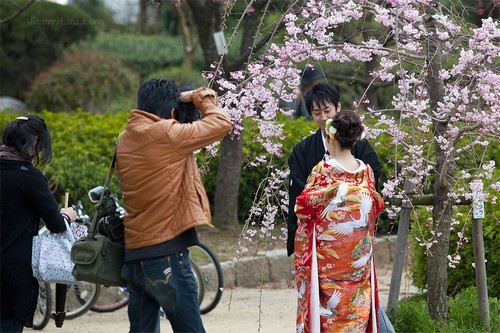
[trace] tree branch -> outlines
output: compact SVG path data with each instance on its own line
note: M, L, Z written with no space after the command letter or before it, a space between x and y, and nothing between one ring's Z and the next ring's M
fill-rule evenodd
M10 16L4 19L0 19L0 24L2 24L10 21L14 19L18 16L24 11L32 4L37 0L29 0L29 1L24 4L25 5L20 6L16 4L15 5L19 8L17 12L16 12ZM15 3L10 2L13 4Z
M227 70L232 71L240 69L243 64L248 60L252 53L259 50L266 45L269 40L279 31L284 27L284 17L282 17L278 23L272 31L270 32L256 43L255 43L253 47L248 49L240 55L240 57L231 63L227 65Z

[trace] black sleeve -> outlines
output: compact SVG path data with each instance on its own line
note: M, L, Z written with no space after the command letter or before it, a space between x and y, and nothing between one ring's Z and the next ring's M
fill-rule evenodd
M305 170L306 167L304 155L298 145L294 147L288 161L290 173L289 194L288 214L287 223L288 230L287 245L287 250L288 256L292 255L294 251L294 243L295 233L297 229L297 217L294 210L296 199L301 193L305 186L305 182L308 176Z
M378 185L379 179L381 172L381 167L379 159L376 153L373 149L368 141L365 139L356 144L353 148L352 152L354 157L361 160L366 164L370 165L374 173L375 178L376 182L376 188L378 191Z
M38 211L39 215L45 223L47 228L54 233L59 233L66 230L66 226L64 222L64 218L61 214L56 200L49 188L47 181L41 172L36 169L35 173L32 179L32 186L30 190L30 195L34 206Z

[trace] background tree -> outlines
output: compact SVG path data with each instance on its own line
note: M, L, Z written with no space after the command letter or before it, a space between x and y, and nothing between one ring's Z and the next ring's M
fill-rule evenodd
M65 47L80 40L94 36L97 32L98 26L91 24L82 24L90 18L78 9L47 2L35 2L13 20L0 25L0 38L2 46L0 50L0 94L17 98L23 100L25 91L29 86L33 78L42 70L54 62L62 53ZM0 12L6 16L19 10L9 5L10 2L2 1L0 5Z
M293 91L298 85L300 64L305 62L350 63L356 66L369 62L371 80L367 87L378 81L390 83L395 89L390 105L369 106L364 99L368 92L352 104L358 110L366 109L365 120L371 127L369 133L373 142L387 137L394 152L391 159L392 171L384 185L383 194L387 197L402 196L404 178L416 184L417 193L434 193L433 222L429 227L431 238L420 240L430 256L429 263L428 302L431 315L434 320L447 318L447 263L450 263L449 250L450 229L455 222L453 208L460 194L470 195L469 182L474 179L480 179L488 183L486 187L492 197L500 188L500 182L493 175L497 161L485 159L486 153L498 145L499 132L497 124L500 119L500 77L498 73L499 38L500 34L498 21L489 18L481 21L480 27L473 26L457 14L456 5L447 8L436 1L391 0L382 3L337 0L328 2L310 1L293 11L283 12L286 31L283 44L268 44L261 56L248 62L245 70L231 73L230 80L216 72L219 86L229 90L221 96L221 101L234 120L250 116L262 130L260 139L270 155L279 155L279 139L283 134L277 118L279 112L288 113L278 106L293 99ZM378 25L378 34L373 33L363 40L340 38L354 24L361 26L361 31L371 28L367 22L371 16ZM254 209L269 230L268 216L276 216L277 205L264 200L264 206ZM278 194L275 182L268 181L268 191ZM380 62L371 62L378 57ZM468 163L456 163L463 160Z
M212 64L217 64L217 74L229 80L232 71L244 69L248 61L254 53L261 49L276 31L278 29L274 29L264 34L260 25L268 12L271 1L265 0L252 1L245 7L236 7L238 2L229 2L225 4L221 1L207 1L187 0L193 15L205 61L206 70L210 70ZM238 194L242 164L242 143L243 137L242 122L236 120L235 125L241 129L223 138L220 145L220 157L218 167L214 203L214 224L223 230L236 231L240 230L238 215ZM218 54L213 35L215 31L232 31L224 29L234 9L244 13L233 29L241 34L239 41L239 53L232 58ZM225 91L226 87L220 87L217 81L212 81L212 88ZM243 24L242 30L237 29L239 24ZM278 23L275 28L280 28L282 24Z

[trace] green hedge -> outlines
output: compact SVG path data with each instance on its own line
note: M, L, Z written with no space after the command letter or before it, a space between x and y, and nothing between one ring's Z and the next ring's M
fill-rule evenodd
M125 128L128 117L127 113L112 115L93 115L85 112L55 113L45 111L38 114L46 121L52 138L53 146L53 161L49 166L40 166L50 184L55 195L61 202L65 191L70 192L70 203L74 203L80 199L83 203L87 214L93 213L93 208L87 196L89 189L104 183L114 149L114 142L121 131ZM0 127L3 131L7 123L13 120L17 115L9 113L0 113ZM116 194L119 190L118 177L114 176L110 187Z
M57 62L47 70L39 74L34 80L28 93L26 102L28 109L35 110L70 111L78 108L93 113L103 113L113 101L125 96L135 95L140 83L139 75L133 70L125 66L120 58L89 52L67 54L64 60Z
M174 81L178 87L185 85L190 85L196 88L203 86L207 86L207 81L202 77L202 73L200 70L192 69L188 69L180 67L169 67L171 68L159 70L149 74L147 78L162 78Z
M55 113L45 111L40 113L48 125L53 140L53 163L43 170L51 183L57 196L61 197L65 191L69 191L73 200L81 199L88 207L87 194L88 190L103 183L114 147L113 142L126 125L128 115L128 111L105 114L90 114L85 112ZM259 183L268 172L265 166L258 167L247 167L242 170L239 199L239 215L240 221L244 221L252 204L253 197ZM283 117L284 131L290 137L284 142L282 158L273 158L275 166L280 167L286 164L289 155L294 145L316 128L313 122L302 119L295 120ZM212 205L214 196L218 158L215 157L205 162L203 152L197 155L200 165L207 168L208 172L203 180ZM248 123L244 137L244 160L247 161L263 153L261 147L254 139L257 135L257 129L253 124ZM16 115L8 113L0 113L0 128L3 130L8 122L14 120ZM114 177L113 188L117 190L117 177Z
M83 41L70 47L67 52L94 51L114 56L117 55L121 56L126 65L131 67L137 70L142 78L146 78L151 73L165 68L171 66L180 66L184 55L181 36L151 35L123 34L117 33L99 33L94 40ZM200 52L198 65L202 66L203 62Z

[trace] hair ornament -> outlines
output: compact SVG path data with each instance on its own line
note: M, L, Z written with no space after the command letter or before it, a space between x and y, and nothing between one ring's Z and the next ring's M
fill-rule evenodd
M17 117L16 120L21 120L28 121L29 119L30 118L23 116L19 116L21 117Z
M366 135L364 129L359 136L357 141L360 141L366 138Z
M334 137L337 132L337 129L333 126L333 122L332 119L328 119L326 122L326 127L327 133L332 140L334 140Z

